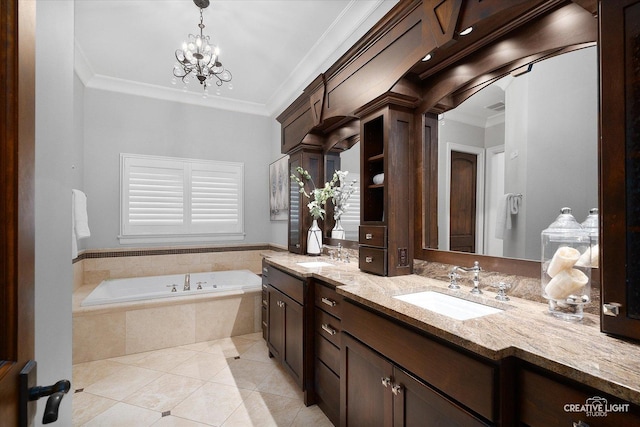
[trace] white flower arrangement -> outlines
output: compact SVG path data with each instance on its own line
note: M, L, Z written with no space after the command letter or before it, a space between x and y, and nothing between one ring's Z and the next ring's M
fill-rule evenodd
M316 188L315 184L309 172L301 167L295 168L299 176L292 174L290 178L298 183L299 187L299 192L305 195L310 201L307 205L311 215L315 219L324 219L326 212L324 207L329 199L332 199L334 206L334 219L339 219L348 208L347 200L354 193L356 180L346 183L347 171L335 171L332 177L331 181L325 183L322 188ZM305 181L309 182L313 188L308 193L305 188Z

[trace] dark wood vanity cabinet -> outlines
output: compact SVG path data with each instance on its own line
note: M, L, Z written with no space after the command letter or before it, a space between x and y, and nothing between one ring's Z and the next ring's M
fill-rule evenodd
M385 100L386 104L380 108L380 103L375 104L376 108L367 108L362 111L361 130L361 222L359 234L360 255L359 260L360 269L370 273L387 276L394 276L412 273L412 262L413 258L410 216L411 163L410 158L410 146L413 116L409 109L389 102Z
M640 408L610 396L600 391L589 388L547 371L523 363L518 371L517 378L518 395L516 406L519 425L531 427L562 427L567 426L590 427L628 427L640 425ZM585 405L592 405L593 413L587 413Z
M477 418L461 407L403 369L388 360L370 348L348 335L343 335L344 388L342 397L344 408L342 415L342 426L381 426L407 427L438 426L485 426L489 424Z
M305 393L305 404L313 404L313 396L311 382L311 350L309 325L313 324L309 318L311 313L308 298L308 286L306 281L288 274L265 263L263 267L263 278L266 282L266 298L264 302L266 306L266 321L262 324L267 326L266 339L270 356L279 361Z
M341 426L423 426L428 425L471 426L492 425L499 423L498 399L498 366L438 342L355 304L347 302L343 305L341 349L342 370L340 378L341 414Z
M343 301L332 286L320 281L314 281L315 320L314 329L315 357L314 361L316 402L335 426L339 425L340 385L341 366L340 361L341 337L341 313Z

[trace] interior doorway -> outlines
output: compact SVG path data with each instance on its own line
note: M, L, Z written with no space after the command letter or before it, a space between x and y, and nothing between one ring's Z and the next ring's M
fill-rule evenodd
M445 220L443 249L479 253L484 249L485 219L484 211L485 171L485 148L447 142L446 170L445 209L447 213Z

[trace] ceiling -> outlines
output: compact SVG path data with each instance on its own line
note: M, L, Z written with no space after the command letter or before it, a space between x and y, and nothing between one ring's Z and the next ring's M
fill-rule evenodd
M211 36L212 42L220 47L222 64L234 75L231 85L224 85L218 92L212 90L207 98L203 98L203 87L192 82L185 92L181 81L175 86L171 83L176 51L189 34L198 32L199 8L190 0L75 0L75 70L86 87L115 91L264 115L277 115L294 100L310 82L334 62L395 4L398 0L211 0L211 5L203 11L204 34Z

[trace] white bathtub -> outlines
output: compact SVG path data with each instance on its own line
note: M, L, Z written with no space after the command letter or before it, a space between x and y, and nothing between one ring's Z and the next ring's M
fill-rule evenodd
M81 306L88 306L163 298L192 296L209 293L231 293L240 294L245 291L261 289L261 278L257 275L248 270L232 270L190 274L190 291L184 291L185 274L182 274L106 280L102 282L82 301ZM197 289L199 281L202 289Z

